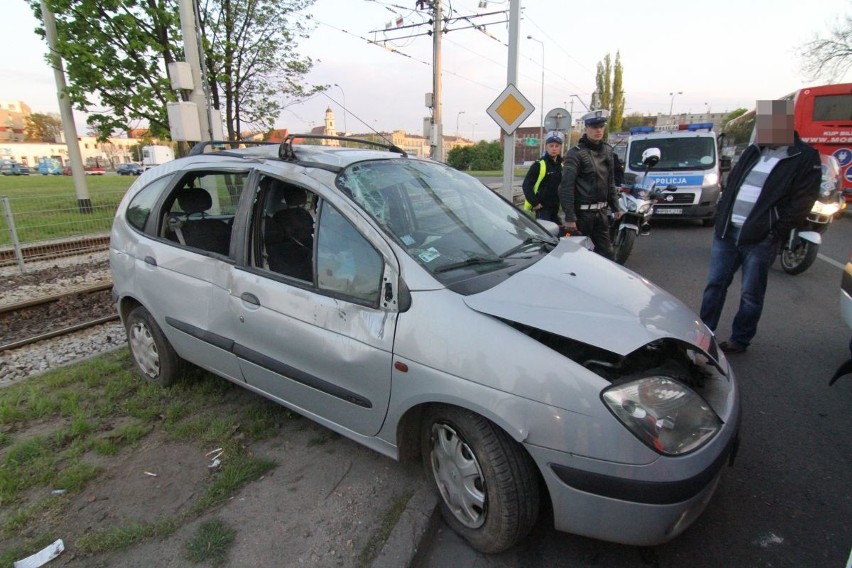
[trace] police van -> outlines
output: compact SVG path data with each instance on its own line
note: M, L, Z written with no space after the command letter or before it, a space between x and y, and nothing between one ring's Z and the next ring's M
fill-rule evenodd
M719 156L717 137L712 128L713 124L708 122L661 127L648 126L631 128L627 144L625 166L625 183L640 181L643 172L642 155L647 148L659 148L661 155L659 163L648 172L646 183L656 182L657 187L670 188L659 199L653 210L653 218L699 219L706 226L713 226L721 190L720 179L721 172L730 169L730 160Z

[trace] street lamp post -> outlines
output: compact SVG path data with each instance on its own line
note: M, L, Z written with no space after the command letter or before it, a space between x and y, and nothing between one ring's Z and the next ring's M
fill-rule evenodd
M684 93L682 92L670 92L669 94L671 97L670 109L669 113L669 117L672 123L674 123L672 116L673 108L673 102L676 95L681 95Z
M459 119L460 115L465 113L465 111L459 111L457 114L457 119L456 138L456 142L458 142L459 134Z
M343 97L343 101L344 121L344 135L348 135L347 118L346 101L345 92L340 84L334 83L334 86L338 87L341 91Z
M545 74L544 65L544 43L528 34L527 39L537 42L541 45L542 54L541 67L541 104L540 113L541 117L540 122L540 129L539 138L540 152L543 156L544 150L543 130L544 116L544 78Z

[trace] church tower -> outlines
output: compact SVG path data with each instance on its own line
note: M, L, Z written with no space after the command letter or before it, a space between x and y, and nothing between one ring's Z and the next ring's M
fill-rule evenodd
M328 107L325 113L325 128L324 133L325 135L336 136L337 132L335 127L334 116L332 109ZM339 146L339 141L335 140L323 140L323 144L333 146Z

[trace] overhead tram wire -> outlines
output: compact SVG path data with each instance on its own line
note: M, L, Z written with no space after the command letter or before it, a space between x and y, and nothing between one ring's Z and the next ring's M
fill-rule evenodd
M418 59L392 47L385 45L379 41L372 40L337 27L317 20L317 23L364 41L369 44L375 45L392 53L399 55L431 68L432 63ZM489 90L493 90L495 86L484 84L444 68L443 72Z

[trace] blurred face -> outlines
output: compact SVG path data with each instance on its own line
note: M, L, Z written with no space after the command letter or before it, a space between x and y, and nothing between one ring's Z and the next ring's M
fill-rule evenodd
M771 146L781 146L793 144L793 101L781 100L757 100L755 130L755 142L760 145Z
M606 123L594 125L587 125L585 128L585 133L588 139L594 142L599 142L603 140L605 130Z
M546 152L550 157L554 157L558 156L561 152L562 148L562 144L552 142L545 145Z

